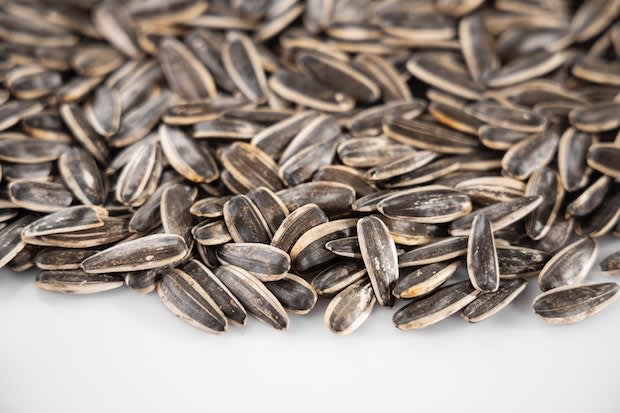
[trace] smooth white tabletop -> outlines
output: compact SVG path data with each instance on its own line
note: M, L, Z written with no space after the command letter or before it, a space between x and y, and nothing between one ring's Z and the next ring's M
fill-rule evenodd
M338 337L329 332L322 321L327 300L322 300L309 316L292 316L288 332L278 332L252 318L244 329L234 328L220 337L199 331L175 318L154 295L142 296L126 289L88 296L66 296L37 290L33 283L34 271L20 274L0 271L0 413L179 412L347 412L389 412L395 410L413 412L587 412L620 412L620 299L587 321L567 326L548 326L531 311L531 303L537 292L536 280L508 309L479 324L471 325L456 316L421 331L401 332L391 325L392 310L376 306L368 322L350 337ZM620 239L606 239L601 245L599 260L620 247ZM620 280L599 274L598 263L588 281Z

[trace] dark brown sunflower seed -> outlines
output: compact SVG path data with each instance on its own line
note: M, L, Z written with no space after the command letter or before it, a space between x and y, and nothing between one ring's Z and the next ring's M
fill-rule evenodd
M107 194L105 182L96 162L86 151L76 148L71 148L60 156L58 163L58 168L65 184L77 199L84 204L102 205Z
M37 99L43 97L52 93L62 85L62 78L59 72L50 71L35 65L24 65L13 69L4 75L4 82L13 95L20 99Z
M23 164L37 164L50 161L54 161L59 158L62 154L68 150L68 146L62 143L45 141L37 139L20 139L18 140L0 140L0 160L5 161Z
M248 312L269 325L279 330L288 328L288 318L285 310L277 299L258 279L248 272L240 268L230 265L222 265L216 269L215 274L241 303Z
M464 107L455 106L438 102L432 102L428 108L430 114L436 121L448 127L467 134L474 135L478 135L478 129L483 126L483 122L477 118L466 112Z
M52 271L43 271L36 276L35 283L36 287L47 291L68 294L89 294L102 292L121 287L124 283L122 275L112 274L89 274L79 270L54 270Z
M193 137L196 138L230 139L243 140L250 140L264 128L258 124L238 119L219 118L217 119L204 121L194 124L193 129Z
M187 255L187 246L182 237L174 234L153 234L112 246L88 258L81 263L84 271L95 274L99 273L137 271L167 266L179 261Z
M36 138L46 140L64 143L70 143L72 139L59 114L55 111L44 111L27 116L22 119L21 128L28 134Z
M576 233L581 236L588 236L593 238L602 236L610 232L620 217L620 191L614 189L613 187L609 196L592 212L587 216L577 221L576 229Z
M558 174L554 170L547 168L541 168L533 173L528 182L525 193L527 197L536 196L540 196L544 199L539 206L527 216L525 222L527 234L534 240L540 239L546 235L556 218L564 196L564 189L561 184Z
M219 177L219 173L215 161L206 149L200 147L180 129L167 126L161 125L159 129L159 135L162 148L166 157L175 170L187 179L193 182L203 182L208 183L213 181Z
M342 219L318 225L305 232L295 243L291 249L290 255L294 268L302 273L327 263L337 257L324 247L326 243L332 240L351 236L355 234L357 219Z
M458 158L458 157L453 156L434 161L430 163L405 174L401 175L382 183L385 188L406 188L429 183L458 170L463 168Z
M208 221L194 226L191 231L193 238L199 243L206 246L215 246L224 244L232 240L232 239L224 221L223 220L213 221L214 222Z
M312 286L301 277L288 273L282 279L265 283L268 290L278 299L285 309L289 310L297 314L306 314L312 310L317 300L317 294Z
M408 220L413 222L426 223L440 223L452 221L471 212L472 207L469 197L459 192L447 187L433 185L402 191L384 199L378 203L377 208L382 214L390 218Z
M319 225L327 223L328 219L323 211L315 204L307 204L298 208L286 217L281 223L279 227L275 232L271 244L272 245L279 248L288 253L299 238L309 230Z
M362 168L380 166L387 162L393 161L408 154L415 152L413 148L404 144L397 143L384 137L363 137L359 138L348 139L339 145L337 151L342 163L348 166Z
M577 216L586 216L599 206L602 203L606 196L611 182L610 178L606 176L601 176L586 189L566 207L566 217Z
M194 29L184 36L184 41L194 54L211 73L217 85L228 92L234 92L235 86L223 66L221 59L221 49L224 43L223 37L218 36L216 32L199 29Z
M392 293L392 289L399 275L398 268L398 257L395 244L385 224L378 218L374 216L368 216L359 220L357 224L357 228L360 250L376 296L379 304L389 306L393 305L394 299Z
M115 191L115 197L118 202L124 205L137 207L142 205L150 196L155 190L160 178L163 167L163 161L161 151L157 142L153 142L140 148L140 150L123 168L117 180Z
M390 162L375 167L366 172L367 180L376 181L383 181L403 175L416 170L431 162L439 156L437 153L425 150L411 153L398 158Z
M562 287L550 290L540 295L535 299L533 307L535 313L540 316L543 320L551 324L567 324L581 321L601 311L617 297L620 290L618 284L612 282Z
M46 248L37 253L35 259L35 264L39 269L46 270L80 270L82 261L98 252L98 250L88 249L75 249L53 248Z
M109 150L106 142L92 127L88 121L82 109L76 104L63 104L60 108L60 113L63 120L71 132L74 138L80 142L84 148L102 164L106 164L109 154Z
M581 108L577 108L571 111L569 115L570 121L577 129L593 133L615 129L620 126L620 117L618 113L620 109L620 103L614 102L603 102L594 104Z
M404 253L398 257L399 263L399 267L402 268L431 264L449 260L467 254L468 239L465 237L453 237L436 241Z
M600 144L593 144L589 149L587 156L587 162L590 167L608 176L616 179L620 179L620 143L608 143Z
M119 130L121 119L121 105L120 98L117 92L104 86L100 86L95 93L92 102L85 108L85 114L94 130L99 134L103 136L111 136Z
M531 136L528 132L516 131L512 129L508 129L494 126L484 125L478 130L479 137L483 145L491 149L498 150L506 150L515 144Z
M411 330L424 328L440 321L448 317L457 312L469 304L479 295L479 291L475 290L468 280L443 287L426 297L412 302L402 307L394 313L393 320L396 327L402 330Z
M357 260L347 260L345 261L337 261L318 273L313 279L311 284L319 295L328 295L335 294L341 291L345 288L363 278L366 277L367 273L363 263Z
M496 203L507 202L523 197L526 185L520 181L507 177L494 177L491 176L468 179L457 183L453 188L468 195L475 202L483 205L487 205Z
M22 238L22 233L27 226L36 218L31 215L26 215L20 218L19 218L0 230L0 268L4 267L7 263L17 256L26 246L26 242Z
M223 217L231 237L235 242L244 243L270 243L271 239L271 234L267 223L255 204L247 197L243 195L237 195L226 202L223 208Z
M484 292L495 292L499 287L500 271L491 221L484 215L479 215L474 218L468 243L467 256L467 267L469 278L475 289Z
M279 164L282 165L294 156L298 155L302 150L317 144L324 144L334 142L341 132L340 128L335 118L329 115L319 115L308 121L306 125L302 128L296 136L291 139L279 159Z
M271 233L275 233L289 213L288 209L279 197L272 191L264 187L260 187L247 194L248 198L255 204L268 226Z
M284 185L278 174L278 169L274 162L270 157L255 146L245 143L234 143L220 153L220 159L223 166L239 183L250 190L256 189L260 187L266 187L274 191L282 189Z
M606 274L613 275L620 275L620 252L616 252L609 255L602 260L600 264L601 271Z
M492 223L494 231L498 231L516 222L525 217L541 205L543 201L543 197L539 195L535 195L516 199L515 200L493 204L475 211L468 215L458 219L450 224L450 235L463 236L469 234L473 220L480 215L484 215Z
M472 302L464 308L461 315L465 321L472 323L476 323L484 320L496 314L507 306L524 291L527 286L527 280L516 279L518 280L510 280L501 282L497 291L490 293L480 295Z
M249 271L261 281L273 281L278 280L284 277L290 268L290 259L287 253L278 248L269 245L253 243L232 243L219 246L217 253L218 259L225 264L230 264L244 269Z
M497 251L500 275L500 279L509 279L520 278L537 275L547 261L549 257L545 252L539 250L516 246L507 246L497 245Z
M8 187L8 192L11 202L22 208L34 211L45 212L52 212L57 211L69 206L73 200L72 194L67 190L63 184L50 182L21 180L11 182Z
M346 288L333 298L330 302L325 312L324 319L325 323L330 330L336 334L341 335L347 335L358 329L367 319L373 309L375 302L375 296L371 284L363 279Z
M27 242L31 238L47 235L86 230L104 226L104 220L108 215L108 211L102 207L92 206L72 206L74 207L65 208L40 218L26 226L23 231L23 237Z
M89 248L113 243L123 239L131 235L129 230L127 220L112 217L108 218L103 218L104 225L82 230L67 232L61 224L62 231L47 235L43 235L25 239L29 243L27 244L67 248Z
M560 140L558 150L558 168L560 179L565 190L569 192L575 191L586 186L588 182L588 178L586 160L586 156L590 147L596 140L591 134L587 133L579 132L572 128L570 128L565 131Z
M445 230L441 225L419 223L403 220L392 219L384 216L378 216L386 225L392 237L397 244L408 245L421 245L429 243L438 238L446 236Z
M171 94L167 89L158 94L154 94L144 101L141 101L139 106L134 107L122 117L120 128L118 132L109 139L112 146L117 147L124 147L132 144L144 138L154 127L160 119L167 107L168 103L172 98Z
M72 67L79 75L91 77L97 77L104 76L120 67L123 63L123 56L114 48L101 44L97 44L78 48L71 58L71 63Z
M275 93L284 99L310 108L330 112L346 112L354 108L355 102L352 97L338 93L307 76L290 71L278 70L269 80L269 86Z
M252 138L251 143L256 146L268 155L274 159L279 159L289 142L312 120L316 117L316 113L312 111L303 111L274 124L260 131Z
M515 130L528 133L532 133L543 132L547 124L545 118L531 111L522 109L505 107L498 104L482 101L469 105L465 108L465 112L488 124L498 127Z
M526 179L537 169L544 167L551 161L555 154L559 141L559 136L554 132L550 131L534 135L515 144L507 151L502 160L502 171L507 175L522 180Z
M300 207L309 203L314 203L324 211L328 213L336 211L343 211L348 210L355 199L355 190L349 186L344 184L333 182L315 181L297 185L277 192L276 194L285 204L290 211L293 211Z
M227 320L224 314L201 284L195 280L193 276L179 269L172 269L163 273L162 278L157 287L158 294L162 302L174 315L195 327L208 332L219 333L226 331L227 327Z
M574 52L569 50L556 53L545 51L538 51L516 59L501 67L494 71L488 73L481 79L487 86L496 88L508 86L512 85L539 77L551 72L571 60L574 56Z
M189 209L196 195L196 189L186 185L180 184L171 184L164 189L161 197L160 206L161 221L164 232L168 234L175 234L183 237L187 245L191 245L191 236L192 218Z
M598 246L594 240L587 238L583 238L567 246L555 254L545 265L540 272L538 279L539 288L543 291L549 290L560 287L582 284L592 267L598 255Z
M230 33L222 50L222 61L231 80L242 94L251 101L258 102L264 101L268 98L269 92L267 88L267 83L264 72L260 64L260 58L255 46L249 38L244 35L237 33Z
M121 8L116 8L109 4L101 4L94 9L93 16L93 21L99 33L116 48L125 54L130 57L135 57L141 54L137 41L137 28L128 14Z
M246 311L237 299L214 273L199 261L192 259L182 267L182 270L191 276L211 298L217 305L229 321L239 326L244 326L247 318Z
M393 289L393 293L395 297L404 299L409 298L413 298L425 295L440 287L443 283L453 276L462 263L461 261L455 261L450 263L438 263L426 265L418 269L399 278Z

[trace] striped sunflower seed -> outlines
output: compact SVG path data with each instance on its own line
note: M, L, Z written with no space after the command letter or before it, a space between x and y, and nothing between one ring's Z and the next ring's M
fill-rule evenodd
M473 301L464 308L461 314L464 320L471 323L476 323L484 320L494 315L506 307L524 291L527 286L527 280L515 279L517 280L502 281L499 286L498 290L494 292L480 295Z
M89 294L103 292L121 287L124 282L122 276L117 274L89 274L80 270L54 270L50 271L43 271L38 274L35 279L35 287L48 291L67 294Z
M547 291L555 288L576 285L583 283L598 256L598 246L594 240L587 238L582 238L559 251L547 262L540 272L538 279L539 288L543 291Z
M358 329L368 318L374 306L376 299L371 284L366 281L361 280L344 289L331 300L325 312L324 319L325 323L332 332L339 335L347 335Z
M485 293L497 291L499 287L500 272L494 236L491 221L484 215L479 215L474 218L468 242L467 255L467 267L469 278L475 289Z
M603 259L600 264L601 271L606 274L613 275L620 275L620 253L616 252L611 254Z
M394 297L406 299L423 296L433 291L441 286L446 281L452 277L463 262L457 260L450 263L438 263L426 265L398 279L393 290Z
M279 280L267 282L265 285L270 292L277 298L284 308L297 314L303 315L309 313L314 307L318 298L317 294L312 286L302 278L293 274L289 273Z
M290 268L291 262L289 255L280 249L269 245L254 243L231 243L220 246L217 251L217 256L220 261L225 264L230 264L248 271L262 281L274 281L279 280L286 276Z

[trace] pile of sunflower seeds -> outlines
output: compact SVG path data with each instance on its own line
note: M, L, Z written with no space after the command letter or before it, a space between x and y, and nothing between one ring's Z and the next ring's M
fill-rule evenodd
M66 294L97 293L125 286L143 294L155 292L173 314L199 329L223 333L229 324L245 325L248 313L280 330L289 326L287 311L306 315L321 296L330 299L323 320L337 335L350 333L364 324L375 304L398 307L392 320L402 330L424 328L458 312L471 324L485 319L509 305L535 276L541 292L532 305L535 313L549 323L573 323L598 312L620 294L617 282L590 283L585 280L598 260L597 237L620 234L620 0L103 0L0 0L0 70L4 87L0 89L0 264L18 272L37 267L36 287ZM600 261L602 272L620 275L620 251Z

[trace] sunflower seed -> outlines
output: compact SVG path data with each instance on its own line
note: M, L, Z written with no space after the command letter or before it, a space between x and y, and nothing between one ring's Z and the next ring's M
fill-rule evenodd
M217 166L214 160L207 150L201 148L186 135L182 130L164 125L160 125L159 134L162 149L167 159L176 171L187 179L193 182L203 182L208 183L213 181L218 178L219 174Z
M478 297L464 308L461 315L465 321L472 323L476 323L484 320L496 314L507 306L524 291L527 286L527 281L518 279L516 280L502 281L497 291L491 293L483 294Z
M320 266L327 263L337 257L324 247L326 243L332 240L351 236L355 234L357 219L341 219L317 225L304 233L297 240L291 249L290 256L294 268L301 273Z
M484 292L492 292L497 291L499 284L500 273L494 236L491 221L484 215L479 215L474 218L472 224L471 233L468 241L467 258L467 267L469 278L475 289Z
M467 254L468 239L465 237L453 237L436 241L404 253L398 257L399 267L402 268L431 264L449 260Z
M89 274L80 270L55 270L51 271L43 271L36 276L35 283L36 287L47 291L68 294L89 294L102 292L121 287L123 284L123 279L121 275L113 274Z
M365 137L359 138L348 139L341 143L337 149L337 152L343 164L352 167L358 167L362 168L379 166L385 163L415 152L412 148L404 144L397 143L384 137Z
M383 181L409 173L418 169L426 165L431 162L439 156L437 153L423 150L411 153L387 163L370 169L366 174L368 180L377 181Z
M491 149L498 150L506 150L515 144L531 136L529 133L494 126L484 125L478 131L479 137L483 145Z
M620 125L620 118L618 115L618 111L620 107L620 103L612 102L604 102L602 103L597 103L581 108L577 108L571 111L569 115L570 121L577 129L587 132L598 132L610 130L618 128Z
M186 273L191 276L217 305L229 321L239 326L245 325L247 315L246 311L237 299L214 273L199 261L193 259L183 266L182 270Z
M328 295L335 294L341 291L345 288L368 275L364 265L357 260L347 260L345 261L338 261L332 264L320 272L313 278L311 283L313 287L319 295Z
M206 218L220 218L223 214L223 207L226 202L232 198L232 196L223 196L219 197L212 197L204 198L193 203L190 209L190 213L195 216Z
M208 293L194 277L184 271L178 269L174 269L163 273L162 278L158 285L157 290L159 296L162 302L174 315L195 327L208 332L219 333L226 331L227 327L227 320L223 313Z
M479 295L479 291L475 290L468 280L443 287L425 298L411 302L395 312L393 318L394 325L401 330L409 330L420 329L436 323L448 317L457 312L472 302Z
M36 218L30 215L26 215L20 218L19 218L0 230L0 268L2 268L26 247L26 242L23 241L22 236L24 229Z
M282 279L275 281L271 281L265 284L268 290L278 299L285 309L301 315L306 314L312 310L318 298L314 288L306 281L302 278L289 273L285 275Z
M274 191L282 189L283 185L282 181L278 174L278 169L273 160L258 148L252 145L245 143L234 143L224 150L220 155L220 160L225 169L241 184L251 190L263 186Z
M603 259L600 264L601 271L606 274L613 275L620 275L620 253L616 252L611 254Z
M420 187L403 191L382 200L378 203L377 208L382 214L390 218L407 220L422 223L438 223L449 222L467 214L471 211L472 207L469 197L459 192L447 187L432 185Z
M530 214L526 218L525 222L528 235L535 240L539 239L545 236L556 218L564 196L564 191L557 173L549 168L542 168L534 172L530 178L526 190L526 196L541 196L543 199L542 203Z
M8 192L11 202L18 206L32 211L45 212L52 212L57 211L69 206L73 200L72 194L67 190L63 184L50 182L21 180L12 182L8 186Z
M46 140L64 143L71 143L72 139L59 114L54 111L44 111L27 116L22 119L21 126L26 133L36 138Z
M65 270L79 270L82 261L98 252L97 250L87 249L74 249L52 248L47 248L40 251L35 258L35 264L39 269L46 270L52 270L56 271Z
M215 274L239 301L248 312L269 325L279 330L287 329L288 325L288 318L285 310L275 296L256 278L248 272L240 268L226 264L216 269Z
M618 296L619 286L615 283L600 283L594 284L562 287L550 290L540 295L535 299L533 307L535 313L540 316L543 320L551 324L567 324L581 321L601 311Z
M537 169L544 167L551 161L555 154L559 141L558 135L554 132L543 132L520 141L512 146L505 154L502 160L502 171L507 175L522 180L526 179Z
M52 142L35 139L21 139L19 140L0 140L0 160L5 161L23 164L35 164L57 160L62 154L68 150L68 146L58 142Z
M302 235L313 228L328 222L328 219L323 211L315 204L307 204L296 209L283 220L278 228L275 232L272 240L270 244L286 252L290 252L293 246Z
M587 216L577 221L576 229L576 233L581 236L598 237L605 235L614 227L620 216L620 193L616 190L612 189L611 195L608 198L604 199L600 206Z
M120 98L117 92L104 86L100 86L96 91L92 102L85 108L85 114L94 130L99 134L103 136L111 136L119 130L121 119L121 105Z
M168 234L175 234L183 237L187 245L191 246L191 236L190 232L192 225L192 217L190 213L189 208L196 195L196 190L186 185L178 184L171 184L164 189L161 197L160 206L161 221L164 232Z
M589 214L602 203L608 191L610 184L610 178L606 176L601 176L586 189L566 207L566 217L579 216L585 216Z
M398 279L394 287L393 292L395 297L404 299L417 297L425 295L433 291L442 285L446 281L451 278L463 262L459 261L455 261L450 263L437 263L424 266Z
M109 151L106 141L92 128L85 115L82 109L76 104L71 103L60 106L60 113L63 120L71 132L74 138L79 141L90 154L98 161L103 164L107 163Z
M124 205L137 207L142 206L154 191L159 181L163 167L163 163L161 151L157 142L154 142L142 147L135 155L123 168L116 184L115 193L115 197L118 202Z
M429 243L438 238L443 237L446 235L444 228L439 225L419 223L403 220L392 219L384 216L378 216L386 225L392 237L397 244L408 245L421 245Z
M486 30L482 16L478 14L474 14L461 20L458 28L461 47L467 66L472 77L477 82L481 80L482 76L494 71L499 67L499 59L496 54L493 45L493 39Z
M51 234L27 238L28 244L56 247L69 248L89 248L113 243L128 237L130 234L127 220L111 217L109 218L103 218L103 225L82 230L70 231L61 226L63 229Z
M367 319L372 311L376 300L371 284L362 280L360 280L342 291L331 300L325 312L324 319L325 323L332 332L339 335L347 335L358 329Z
M319 115L310 120L288 144L279 159L279 164L283 165L302 150L318 144L324 144L334 142L340 133L340 128L334 117L327 115Z
M582 283L592 267L598 255L598 248L595 241L588 238L583 238L567 246L558 252L545 264L540 273L538 279L538 284L541 290L545 291L560 287L567 286L577 285Z
M497 245L497 251L500 275L500 279L509 279L520 278L537 275L549 258L548 254L540 250L516 246L505 246Z
M281 279L285 276L290 268L290 259L287 253L278 248L273 246L255 243L235 243L219 246L217 253L218 259L225 264L230 264L248 271L262 281L273 281Z
M124 147L139 141L145 137L157 123L165 112L169 102L172 98L169 90L165 90L160 93L151 95L148 99L141 101L139 106L132 107L130 111L123 115L118 133L109 138L111 145L115 147Z
M182 237L174 234L153 234L112 246L82 261L82 268L85 272L96 274L114 272L139 271L166 266L179 261L187 255L187 247Z
M255 134L250 142L274 159L279 159L289 142L312 120L316 117L316 113L312 111L303 111L268 127Z
M466 113L473 116L486 123L494 126L529 133L543 132L547 124L545 118L533 112L527 110L515 108L510 108L504 107L498 104L482 101L468 105L465 109Z
M277 192L276 194L285 204L291 212L302 206L311 203L315 204L327 213L335 211L340 211L347 210L355 200L355 190L349 186L344 184L333 182L315 181L297 185Z
M71 148L60 156L58 163L58 168L65 184L79 201L87 205L93 204L100 205L105 201L106 193L106 186L103 178L94 158L89 155L86 151L76 148Z
M104 226L104 220L108 215L108 211L102 207L92 206L73 206L44 216L31 223L23 229L23 238L28 241L31 238L47 235L71 232L85 230L102 227Z
M222 61L232 81L243 95L250 100L256 102L264 101L268 97L269 93L264 72L260 64L260 58L252 41L244 35L237 33L228 35L227 40L222 49Z
M586 161L586 156L590 147L597 140L591 134L587 133L579 132L572 128L570 128L565 131L560 140L558 150L558 168L560 179L565 190L569 192L575 191L587 185L588 179Z
M589 149L587 156L587 162L590 167L612 178L620 179L620 168L618 165L618 157L620 154L620 144L616 143L611 144L593 144Z

